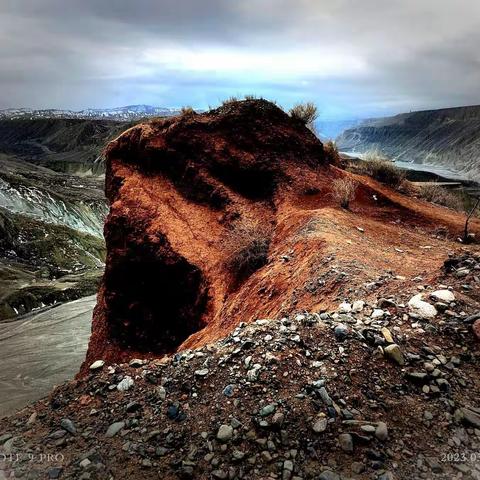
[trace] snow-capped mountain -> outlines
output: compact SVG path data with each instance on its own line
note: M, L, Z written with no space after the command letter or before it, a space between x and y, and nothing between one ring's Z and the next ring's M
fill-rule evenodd
M147 117L158 116L170 116L178 114L180 110L179 108L158 107L147 105L132 105L122 107L102 109L86 109L77 111L58 109L45 109L13 108L0 110L0 119L24 119L47 118L68 118L91 119L131 120Z

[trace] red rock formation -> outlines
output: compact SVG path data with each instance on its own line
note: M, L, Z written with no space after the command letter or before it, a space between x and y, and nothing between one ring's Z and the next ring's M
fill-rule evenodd
M111 205L111 211L105 226L108 255L104 280L94 318L93 336L88 355L118 355L119 351L148 351L158 353L174 349L195 332L220 319L230 297L240 297L229 285L233 280L226 270L227 246L225 238L235 225L260 221L264 225L274 225L278 191L283 190L306 169L317 170L325 164L322 145L306 127L269 102L261 101L245 101L231 104L203 115L193 114L139 125L129 130L109 145L107 153L106 193Z
M439 222L460 232L462 224L454 214L400 195L366 178L357 177L360 186L350 209L357 213L346 212L334 204L330 191L332 178L347 173L329 165L321 143L300 121L293 119L273 104L260 100L231 103L204 114L188 114L174 118L153 121L131 128L110 144L107 150L106 193L111 206L105 229L108 253L105 275L95 311L87 363L96 359L117 360L144 353L157 355L183 347L192 347L221 337L240 322L284 313L301 308L325 308L336 302L344 287L330 277L322 285L318 276L332 269L325 260L330 254L346 263L365 261L357 282L396 267L398 274L412 275L428 265L430 272L445 259L442 252L430 253L428 259L399 257L393 252L400 234L404 245L409 242L414 249L424 240L415 237L416 227L435 228ZM232 273L232 252L237 238L247 246L239 253L248 254L249 241L255 257L241 260L245 264ZM269 250L266 257L254 251L257 247ZM252 238L242 236L245 231L253 231ZM365 233L359 233L355 226L364 226ZM391 219L398 220L395 226L389 226Z

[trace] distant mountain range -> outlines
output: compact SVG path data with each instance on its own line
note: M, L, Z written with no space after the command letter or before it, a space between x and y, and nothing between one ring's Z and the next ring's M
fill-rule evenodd
M374 149L379 149L393 160L447 168L475 181L480 181L480 106L461 107L405 113L390 117L365 120L358 125L347 129L337 137L336 142L341 151L362 153Z
M59 109L41 109L13 108L0 110L0 119L27 119L50 118L77 119L105 119L121 121L128 121L135 120L146 117L161 116L170 116L178 114L180 110L179 108L158 107L147 105L132 105L122 107L102 109L86 109L78 111Z

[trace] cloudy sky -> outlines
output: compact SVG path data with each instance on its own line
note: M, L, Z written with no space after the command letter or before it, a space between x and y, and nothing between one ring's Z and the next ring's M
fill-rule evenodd
M480 0L109 0L0 0L0 107L68 108L107 107L144 103L159 106L191 105L203 109L233 95L258 94L288 107L301 100L315 100L325 117L347 118L389 114L403 111L480 103Z

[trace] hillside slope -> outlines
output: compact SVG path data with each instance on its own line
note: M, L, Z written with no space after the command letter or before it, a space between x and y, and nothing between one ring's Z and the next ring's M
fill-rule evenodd
M480 382L480 250L478 245L465 246L457 241L465 219L457 213L399 193L367 178L334 167L320 142L304 125L266 101L250 100L228 104L201 115L191 114L135 126L112 142L107 151L106 191L110 206L105 231L107 250L106 270L95 311L87 359L77 379L55 389L49 397L0 422L0 452L21 454L15 461L4 460L7 475L90 480L111 478L148 479L342 480L351 479L386 480L479 478ZM353 179L358 187L347 211L332 196L337 179ZM22 453L40 453L51 448L57 454L45 463ZM472 232L480 235L480 220L472 221Z
M336 139L340 150L364 152L370 149L378 148L393 159L402 161L435 165L444 167L464 174L474 180L480 180L480 106L472 106L406 113L391 117L369 120L358 126L345 131Z

